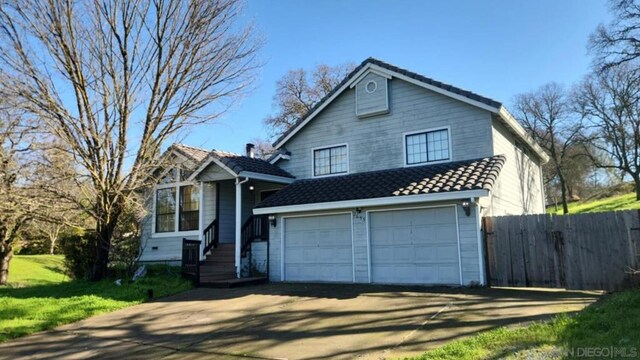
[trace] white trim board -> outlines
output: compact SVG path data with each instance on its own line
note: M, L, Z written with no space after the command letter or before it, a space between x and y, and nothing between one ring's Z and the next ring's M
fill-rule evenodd
M265 208L259 208L253 209L253 214L258 215L281 213L314 211L362 207L407 204L426 202L454 200L484 197L489 196L489 190L468 190L462 191L436 193L430 194L410 195L354 200L341 201L284 206Z

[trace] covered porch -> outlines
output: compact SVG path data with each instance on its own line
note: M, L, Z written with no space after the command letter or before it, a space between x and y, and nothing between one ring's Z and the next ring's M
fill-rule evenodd
M220 153L208 157L190 176L188 180L198 185L200 209L198 213L198 235L182 239L182 262L183 272L195 276L198 282L204 283L258 275L266 276L268 255L269 223L266 216L252 216L252 209L261 202L295 180L290 175L265 161L248 156L241 156Z

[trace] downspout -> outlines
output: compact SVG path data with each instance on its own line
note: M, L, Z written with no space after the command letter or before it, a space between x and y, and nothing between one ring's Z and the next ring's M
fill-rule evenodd
M236 177L235 182L236 209L235 234L235 258L236 274L237 278L241 278L241 237L242 217L241 219L242 211L242 185L250 180L247 176L241 182L239 177Z

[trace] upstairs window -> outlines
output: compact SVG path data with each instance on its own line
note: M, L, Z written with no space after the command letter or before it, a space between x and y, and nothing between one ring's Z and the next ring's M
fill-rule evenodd
M410 165L450 160L450 139L449 130L446 128L416 133L405 135L405 142L406 164Z
M336 146L318 149L313 149L313 172L314 176L321 176L339 174L344 174L348 172L348 158L347 145Z
M156 184L155 197L155 233L169 233L199 230L199 213L200 209L199 198L199 189L195 185L179 181L189 174L179 169L173 169Z

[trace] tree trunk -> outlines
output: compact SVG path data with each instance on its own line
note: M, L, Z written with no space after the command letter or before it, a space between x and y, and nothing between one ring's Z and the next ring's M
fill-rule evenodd
M9 265L13 255L13 251L10 247L9 249L4 251L0 252L0 285L6 285L8 281Z
M637 176L633 176L635 193L636 193L636 201L640 201L640 176L636 175Z
M56 242L57 241L57 237L52 237L54 236L50 237L50 246L49 253L50 255L54 255Z
M564 214L568 214L569 212L568 207L567 196L567 192L565 180L563 176L559 174L559 178L561 189L561 199L563 208L563 212Z
M104 279L108 274L108 264L111 242L121 211L122 206L114 206L109 217L110 221L97 221L95 240L95 261L91 269L90 268L89 280L94 281L98 281Z

